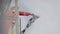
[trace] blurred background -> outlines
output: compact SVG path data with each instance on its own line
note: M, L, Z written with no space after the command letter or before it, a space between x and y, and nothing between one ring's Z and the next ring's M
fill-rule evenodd
M34 22L36 23L33 23L31 27L24 33L27 34L60 34L60 0L19 0L19 4L18 5L20 6L21 10L28 11L37 15L41 17ZM23 24L27 22L29 17L28 16L27 20L25 16L24 19L22 17L22 22ZM23 25L23 27L24 27L24 26Z
M35 21L27 30L25 33L25 34L60 34L60 0L18 0L18 7L19 7L19 10L28 11L37 15L41 17ZM0 3L1 5L0 5L0 30L1 31L0 34L5 34L5 33L3 33L5 31L5 23L3 22L5 20L5 14L7 9L8 9L8 7L14 6L14 4L15 3L14 0L12 1L12 4L10 5L10 2L11 0L0 0ZM21 25L22 25L21 28L24 29L30 17L30 16L27 17L27 16L21 16ZM10 5L10 6L7 5ZM9 3L9 4L8 3ZM4 19L3 18L4 18Z

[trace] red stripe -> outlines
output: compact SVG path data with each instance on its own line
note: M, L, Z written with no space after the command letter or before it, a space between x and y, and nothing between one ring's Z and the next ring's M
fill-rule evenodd
M19 15L22 16L29 16L31 14L28 12L19 11Z

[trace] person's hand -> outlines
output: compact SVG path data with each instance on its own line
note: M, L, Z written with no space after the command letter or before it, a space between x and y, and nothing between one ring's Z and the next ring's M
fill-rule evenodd
M12 17L14 16L14 14L13 10L9 10L8 12L7 10L7 16Z

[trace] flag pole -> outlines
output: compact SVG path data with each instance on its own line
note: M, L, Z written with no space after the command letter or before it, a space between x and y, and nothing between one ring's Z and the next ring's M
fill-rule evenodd
M18 0L15 0L15 13L16 21L15 19L16 23L16 34L20 34L19 29L18 25L19 26L18 24L20 23L18 12Z

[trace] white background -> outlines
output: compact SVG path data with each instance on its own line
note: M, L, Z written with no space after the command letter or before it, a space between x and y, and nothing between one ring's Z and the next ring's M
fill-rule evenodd
M27 30L25 33L26 34L60 34L60 0L19 0L19 5L21 10L25 11L29 11L30 12L35 13L35 14L40 16L41 17L34 22L36 23L33 23L31 27L28 29ZM22 20L23 25L27 22L28 18L27 17L23 17ZM26 26L21 26L24 27Z

